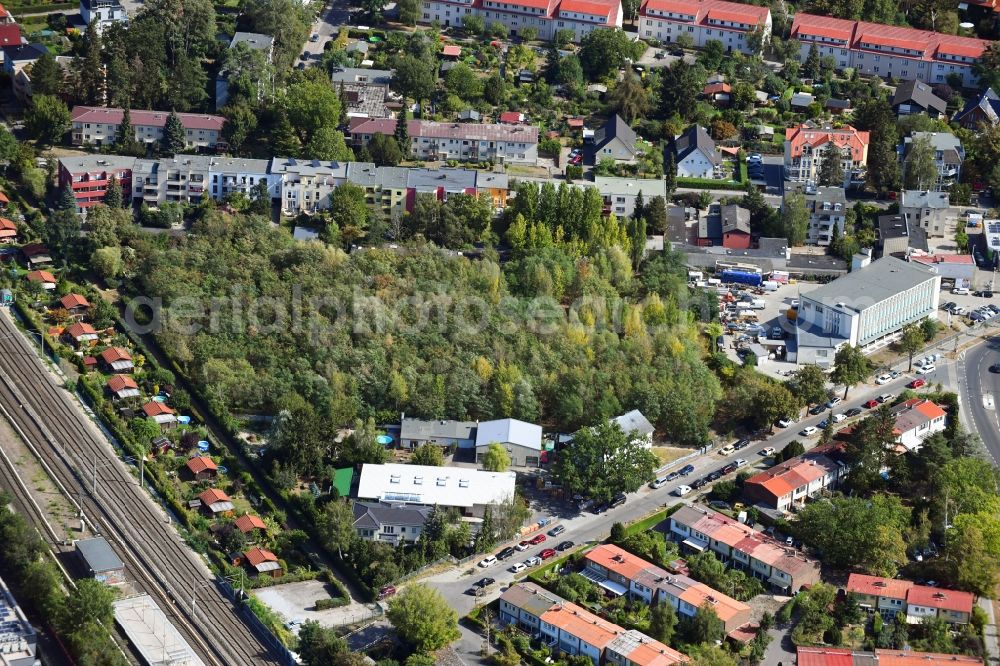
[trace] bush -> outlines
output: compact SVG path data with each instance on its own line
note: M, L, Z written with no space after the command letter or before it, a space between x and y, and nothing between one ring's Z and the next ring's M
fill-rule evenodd
M825 631L823 638L826 643L833 646L839 646L843 640L841 629L835 626L832 626Z

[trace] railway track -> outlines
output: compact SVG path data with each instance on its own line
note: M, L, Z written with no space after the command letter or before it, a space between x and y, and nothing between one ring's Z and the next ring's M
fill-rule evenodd
M186 546L163 511L141 487L105 437L98 435L70 393L56 384L31 345L14 324L8 313L0 314L0 405L53 475L83 509L85 515L108 538L135 578L154 599L208 665L233 666L281 663L264 642L241 618L233 604L216 588L214 577L203 561Z

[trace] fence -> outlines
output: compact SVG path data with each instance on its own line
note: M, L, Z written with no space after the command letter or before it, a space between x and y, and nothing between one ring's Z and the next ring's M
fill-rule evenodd
M286 666L297 666L298 662L296 657L268 628L252 611L249 607L243 604L230 584L223 578L217 576L215 582L219 589L239 608L239 612L251 628L279 657Z

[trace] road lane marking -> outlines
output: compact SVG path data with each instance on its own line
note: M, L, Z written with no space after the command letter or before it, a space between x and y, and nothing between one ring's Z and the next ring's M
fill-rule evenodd
M990 393L984 393L982 397L983 399L983 405L985 409L991 410L995 410L995 407L993 395Z

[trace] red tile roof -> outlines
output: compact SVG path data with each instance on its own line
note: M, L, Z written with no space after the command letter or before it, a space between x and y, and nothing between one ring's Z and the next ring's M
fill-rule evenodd
M721 93L727 94L731 93L731 87L728 83L722 82L719 82L706 85L702 92L703 95L710 96Z
M246 559L250 565L255 567L265 562L277 562L278 559L274 553L268 550L258 547L254 547L244 553Z
M138 387L135 381L131 376L125 375L116 375L107 380L106 387L113 393L117 393L123 390L130 389L138 390Z
M865 161L870 134L868 131L860 131L850 126L845 126L836 128L829 126L821 127L806 123L796 127L786 128L786 139L790 145L791 157L796 158L801 157L805 146L810 146L814 152L821 149L828 143L832 141L840 148L848 147L853 161Z
M87 335L96 336L96 331L90 324L83 322L79 322L71 325L66 329L66 333L73 339L77 339Z
M982 664L982 659L964 655L903 651L880 649L876 649L875 653L879 666L965 666Z
M541 615L540 619L547 624L554 626L602 651L619 633L624 632L622 628L572 603L566 603L561 605L556 605Z
M927 265L939 264L940 263L962 265L971 265L975 263L972 255L935 254L929 254L927 255L911 255L908 260Z
M968 592L917 585L914 585L909 591L906 598L907 604L964 613L971 613L974 603L974 595Z
M236 519L235 524L238 529L243 533L246 534L256 529L263 530L267 529L266 525L262 519L258 516L253 514L246 514Z
M56 279L50 272L38 270L40 271L34 271L27 273L26 278L29 282L56 283Z
M0 236L8 237L16 234L17 228L14 222L6 218L0 217Z
M851 593L905 600L909 589L915 584L907 580L878 577L854 573L850 575L845 589Z
M151 417L174 414L174 411L169 407L163 403L155 401L150 401L143 405L142 409L146 416Z
M195 475L205 471L217 471L217 464L209 457L200 456L188 460L186 464L187 468Z
M442 55L456 57L460 56L461 52L461 46L457 45L450 44L443 46L442 51Z
M73 122L109 124L115 125L120 124L124 115L124 110L116 108L80 106L75 106L72 111L71 118ZM221 131L226 119L215 115L188 113L176 113L185 129L195 129ZM139 110L130 110L130 119L133 126L143 126L164 127L170 113L163 111Z
M9 203L9 199L1 190L0 192L0 203L5 204ZM0 5L0 11L4 11L2 5ZM2 18L4 14L0 14L0 18Z
M504 111L499 116L499 122L503 123L516 124L524 121L524 116L521 112L509 111Z
M408 137L415 138L464 139L477 140L517 142L537 144L539 131L537 127L501 124L452 123L418 120L409 120L408 125ZM390 136L395 132L396 120L391 118L383 119L367 119L350 128L351 135L379 134Z
M610 2L602 2L595 0L563 0L559 6L559 13L570 12L607 18L612 12L614 8Z
M851 650L843 648L831 648L797 647L797 666L854 666L854 658Z
M693 16L695 23L707 25L709 19L743 24L752 26L766 22L770 12L769 8L718 0L698 0L691 2L684 0L645 0L640 9L640 15L645 15L650 11L671 13L686 16Z
M21 247L20 250L26 257L30 258L36 256L49 254L49 250L44 244L38 243L31 243Z
M197 496L204 506L208 507L219 502L231 502L230 498L227 494L220 490L215 488L209 488Z
M124 360L131 360L131 356L127 349L120 347L110 347L110 348L103 350L100 354L101 359L108 364Z
M60 299L60 303L64 309L71 309L79 307L89 307L90 305L86 298L77 294L68 294Z

